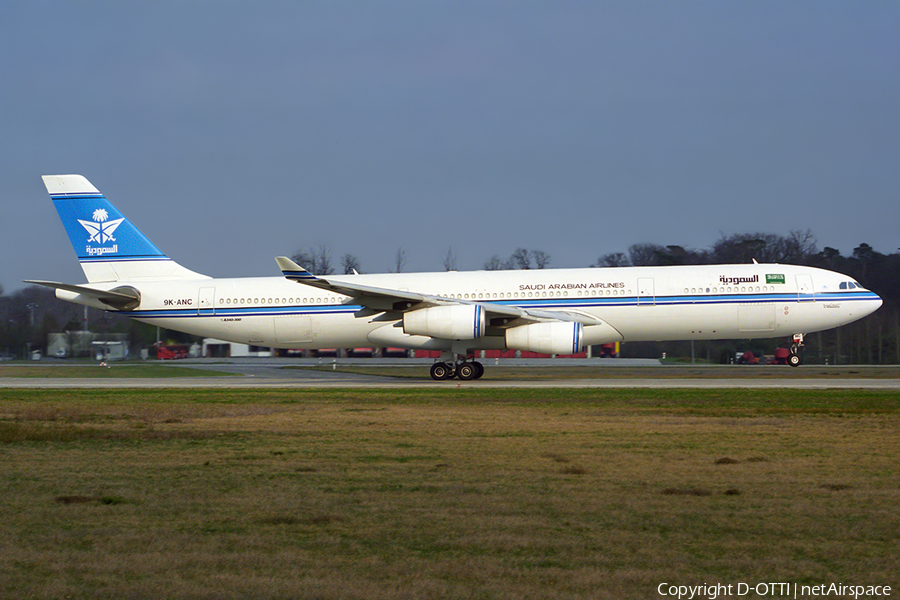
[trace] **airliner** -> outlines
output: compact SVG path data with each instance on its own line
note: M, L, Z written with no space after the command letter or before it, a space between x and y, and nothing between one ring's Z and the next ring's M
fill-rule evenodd
M790 365L801 365L804 334L851 323L879 309L882 299L845 275L812 267L773 264L746 264L418 273L315 275L286 257L275 258L282 277L212 278L187 269L164 254L82 175L54 175L42 177L84 271L88 283L70 284L46 281L26 281L52 288L60 299L126 315L142 322L203 337L282 349L352 348L362 346L436 350L442 353L429 370L432 379L478 379L485 369L474 357L483 349L509 349L561 355L579 353L587 346L614 342L791 337Z

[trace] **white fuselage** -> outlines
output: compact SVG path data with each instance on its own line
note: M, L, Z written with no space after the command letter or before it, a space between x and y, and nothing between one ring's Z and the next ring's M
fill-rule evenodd
M648 341L777 337L826 329L852 322L878 309L882 299L840 274L815 268L774 264L722 265L457 272L329 276L329 280L419 293L471 302L588 315L605 323L602 335L589 342ZM138 280L92 285L106 290L128 285L140 291L140 305L134 310L121 312L145 323L206 337L271 347L304 349L373 346L449 349L452 341L406 334L391 321L373 319L353 299L279 277L218 279ZM469 350L504 347L504 336L490 333L467 344ZM103 308L108 307L70 291L56 290L60 298Z

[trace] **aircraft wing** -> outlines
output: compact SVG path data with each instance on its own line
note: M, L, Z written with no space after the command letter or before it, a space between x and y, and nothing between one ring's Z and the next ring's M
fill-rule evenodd
M365 308L355 314L359 317L383 315L382 320L392 320L400 317L392 317L389 313L399 313L428 307L455 304L479 305L483 307L489 320L493 326L510 327L522 325L527 323L557 321L578 322L584 325L595 325L603 322L591 315L574 311L558 311L535 309L527 309L488 302L477 302L443 297L408 291L368 286L316 276L286 257L276 257L276 261L287 279L350 297Z

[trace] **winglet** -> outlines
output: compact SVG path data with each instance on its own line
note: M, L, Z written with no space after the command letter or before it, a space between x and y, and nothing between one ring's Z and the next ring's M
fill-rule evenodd
M295 281L301 281L310 282L319 279L289 258L281 256L283 257L276 257L275 259L285 278Z

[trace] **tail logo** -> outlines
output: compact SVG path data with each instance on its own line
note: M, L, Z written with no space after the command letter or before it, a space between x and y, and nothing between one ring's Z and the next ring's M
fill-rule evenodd
M93 243L104 244L110 241L115 242L116 240L112 235L118 227L124 220L123 218L108 220L108 212L104 209L96 209L92 216L94 221L77 220L85 229L89 235L88 243Z
M108 212L104 209L100 208L95 210L92 215L93 221L89 221L78 219L77 220L84 228L89 235L87 242L97 244L103 245L109 242L116 242L116 238L112 235L125 219L123 218L109 220ZM111 247L98 247L86 246L86 254L92 256L99 256L105 254L114 254L118 252L118 245L116 244Z

